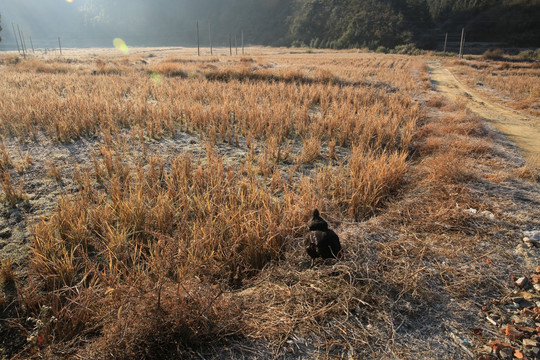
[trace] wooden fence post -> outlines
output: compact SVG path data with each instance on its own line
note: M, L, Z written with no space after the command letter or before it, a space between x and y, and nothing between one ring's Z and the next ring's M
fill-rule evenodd
M445 37L444 49L443 51L446 56L447 44L448 36L448 32L446 32Z
M462 28L462 32L461 39L460 47L459 58L462 59L463 57L464 43L465 37L465 33L464 28Z
M200 47L199 32L199 25L197 20L197 38L198 52L198 56L200 56Z
M208 20L209 31L209 35L210 49L210 54L213 55L212 41L211 30L210 20Z
M26 54L23 42L22 41L22 37L19 25L17 23L17 28L19 35L19 39L20 41L23 54L23 58L26 58Z

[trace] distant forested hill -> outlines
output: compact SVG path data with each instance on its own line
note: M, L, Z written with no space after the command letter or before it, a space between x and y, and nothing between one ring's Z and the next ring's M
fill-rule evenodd
M434 48L437 37L448 31L457 34L464 26L468 34L467 39L471 41L505 42L512 46L527 46L540 47L540 0L318 0L296 0L293 14L290 21L287 41L303 43L307 45L342 48L362 46L374 47L381 46L392 47L396 45L413 42L424 48Z
M540 47L540 0L428 0L430 14L435 21L438 29L454 31L464 26L468 33L468 40L475 41L498 41L505 42L512 46L519 46Z

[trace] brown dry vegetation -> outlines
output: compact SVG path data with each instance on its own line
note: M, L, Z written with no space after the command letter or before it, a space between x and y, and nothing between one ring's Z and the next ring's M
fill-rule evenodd
M1 356L64 358L149 358L243 356L256 358L293 357L457 358L461 349L448 343L436 345L455 318L471 316L453 307L487 300L504 292L509 269L520 271L503 244L518 231L514 225L467 216L462 210L472 207L506 217L496 201L478 195L472 185L485 182L495 187L493 166L511 167L480 120L468 112L462 104L453 104L430 93L429 78L422 58L344 53L260 55L253 58L197 57L173 53L165 57L127 56L95 60L91 58L14 60L7 56L0 67L0 133L6 138L0 148L5 217L10 219L22 208L29 230L30 254L18 260L16 291L5 290L0 306L5 322ZM316 207L338 228L346 252L345 261L321 263L311 266L301 246L308 215ZM518 181L525 187L537 181L535 170L519 167L503 181ZM13 259L2 259L2 279L14 278ZM500 253L491 251L490 245L502 248Z
M465 61L452 61L448 64L456 71L453 71L461 81L497 102L502 103L512 108L523 111L535 116L540 116L540 67L537 62L515 61L490 61L469 60Z

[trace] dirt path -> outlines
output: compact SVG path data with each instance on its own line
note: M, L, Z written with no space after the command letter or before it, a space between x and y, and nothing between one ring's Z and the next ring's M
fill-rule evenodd
M540 119L532 116L523 114L498 104L493 103L482 97L477 93L457 80L455 76L447 69L442 66L437 62L429 61L428 66L432 83L436 90L453 99L465 99L470 110L476 113L490 122L521 149L521 151L529 164L534 166L540 169Z

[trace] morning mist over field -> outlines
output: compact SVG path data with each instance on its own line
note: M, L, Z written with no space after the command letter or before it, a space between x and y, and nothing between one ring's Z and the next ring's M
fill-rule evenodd
M227 46L229 33L238 35L244 31L247 44L290 46L305 46L336 49L366 47L373 49L382 46L388 48L411 43L420 48L433 49L440 47L441 38L447 32L458 38L463 27L467 33L467 41L503 43L511 47L537 47L540 36L540 2L536 0L462 0L458 1L442 0L268 0L261 1L247 0L157 0L153 1L103 0L2 0L0 4L1 20L3 27L0 49L12 49L16 46L11 23L18 24L25 37L32 37L35 47L56 47L59 36L66 47L112 46L112 38L121 37L131 46L196 46L196 21L200 22L201 46L208 46L208 32L210 24L214 46Z
M2 0L0 7L3 27L1 48L12 48L16 46L11 23L18 24L26 37L31 36L37 47L57 47L57 37L62 37L62 43L69 47L111 46L113 37L122 37L131 45L159 46L164 45L196 45L196 21L199 20L201 28L201 40L208 43L208 22L212 24L213 40L216 45L224 45L228 40L228 32L239 33L242 27L247 30L263 32L256 28L261 22L254 17L266 15L261 10L273 10L278 7L283 8L284 1L276 0L260 2L256 9L251 6L242 6L243 10L252 14L234 12L244 21L229 21L235 17L228 9L232 9L231 1L218 2L214 1L173 1L169 0L141 1L72 0L68 2L64 0ZM263 37L261 42L269 42ZM260 26L274 26L262 24Z

